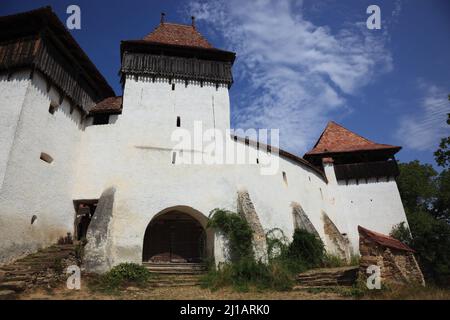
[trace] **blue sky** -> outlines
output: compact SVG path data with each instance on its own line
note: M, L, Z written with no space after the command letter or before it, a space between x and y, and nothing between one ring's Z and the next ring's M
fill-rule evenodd
M196 15L198 28L216 47L237 52L237 60L233 69L235 82L231 90L232 128L279 128L281 147L301 155L312 146L329 120L333 120L373 141L404 146L397 158L402 161L419 160L434 164L433 155L441 137L448 135L450 130L445 121L450 108L447 96L450 91L450 1L444 0L374 0L368 1L354 0L240 1L236 0L204 1L200 0L182 1L150 1L130 0L126 1L42 0L1 0L0 16L51 5L63 22L67 19L66 8L73 3L79 5L82 13L81 30L71 30L73 35L119 95L121 91L118 74L120 66L119 47L121 40L140 39L159 24L160 12L166 12L168 21L189 24L191 15ZM381 7L381 30L368 30L365 23L368 16L366 9L371 3Z

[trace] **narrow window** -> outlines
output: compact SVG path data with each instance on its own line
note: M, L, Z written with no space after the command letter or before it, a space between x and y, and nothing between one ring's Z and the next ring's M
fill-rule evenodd
M173 152L172 155L172 164L175 164L176 162L176 152Z
M40 155L40 159L45 162L50 164L51 163L53 162L53 158L49 155L47 153L43 153L43 151Z
M95 115L93 119L93 125L102 125L109 124L109 114L97 114L99 115Z
M53 103L51 103L49 107L48 112L53 115L55 112L57 108L57 105Z
M259 164L259 158L256 158L256 163Z
M176 90L175 89L175 83L172 83L172 91Z
M284 184L285 182L286 186L288 185L286 172L283 171L282 173Z
M179 116L177 116L177 119L176 126L179 127L181 126L181 120Z

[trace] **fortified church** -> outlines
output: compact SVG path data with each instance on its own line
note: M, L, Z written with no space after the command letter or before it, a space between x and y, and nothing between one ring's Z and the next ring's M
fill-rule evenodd
M217 207L240 213L248 221L254 232L254 247L258 258L266 259L265 233L272 229L280 230L289 239L296 228L306 229L322 239L328 251L347 259L358 252L358 225L387 235L394 225L407 220L395 180L399 170L394 156L401 147L373 142L333 122L329 123L311 150L302 157L243 136L229 135L224 138L239 151L250 155L246 164L185 164L181 159L203 153L203 148L177 148L171 133L180 128L192 133L197 123L201 123L203 130L212 129L225 133L230 127L230 110L229 91L233 85L232 68L236 53L217 49L200 34L195 25L172 24L164 20L150 33L137 40L125 40L120 43L120 78L124 96L117 96L50 7L0 18L0 265L55 243L69 234L73 239L85 243L85 268L101 273L122 262L154 264L199 263L212 258L218 263L227 259L226 242L219 233L207 227L210 212ZM268 160L277 162L276 172L262 175L261 168Z

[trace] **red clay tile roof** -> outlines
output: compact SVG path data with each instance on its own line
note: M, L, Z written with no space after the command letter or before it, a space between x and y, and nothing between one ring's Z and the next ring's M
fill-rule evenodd
M191 25L184 25L164 22L159 25L155 30L143 38L143 40L147 41L160 43L174 45L178 45L192 47L197 47L211 49L214 47Z
M111 113L121 113L122 109L122 96L119 96L115 97L110 97L103 100L95 105L89 112L89 114Z
M343 127L332 121L327 124L327 126L316 143L312 150L311 150L304 155L315 155L333 153L361 151L391 149L397 151L401 149L401 147L391 145L375 143Z
M405 251L416 252L415 251L405 244L396 239L386 235L366 229L360 226L358 226L358 233L363 234L368 238L382 246L393 248L399 250Z

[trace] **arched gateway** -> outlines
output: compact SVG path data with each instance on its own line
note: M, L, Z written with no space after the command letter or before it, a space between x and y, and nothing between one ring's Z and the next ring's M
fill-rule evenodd
M207 218L197 211L188 207L180 206L166 209L155 216L148 225L144 236L143 251L143 262L162 263L196 263L204 261L205 258L211 254L210 246L211 238L206 230Z

